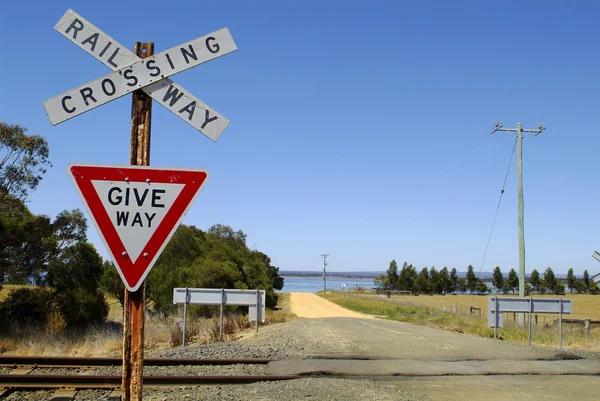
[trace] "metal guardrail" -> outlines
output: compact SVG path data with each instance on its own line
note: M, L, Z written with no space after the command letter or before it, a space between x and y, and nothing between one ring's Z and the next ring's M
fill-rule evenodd
M559 314L559 348L562 349L562 314L572 314L572 300L560 298L516 298L494 297L488 297L488 326L494 328L494 338L497 338L497 329L503 327L503 319L502 315L504 312L521 313L529 313L528 336L528 346L531 346L532 318L532 314Z

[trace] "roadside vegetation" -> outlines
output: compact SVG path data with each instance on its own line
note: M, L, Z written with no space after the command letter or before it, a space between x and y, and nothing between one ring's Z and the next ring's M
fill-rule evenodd
M52 321L45 327L36 326L12 325L10 331L0 334L0 354L11 355L61 355L84 356L122 356L123 330L121 321L108 321L81 329L65 329L61 327L55 328ZM144 347L146 351L159 351L181 346L183 337L182 324L182 312L167 316L148 314L145 322ZM186 321L186 341L188 346L220 342L219 320L218 316L210 317L191 316ZM254 333L255 322L249 322L246 315L229 309L224 315L223 334L223 341L232 341L241 338L245 332L250 334ZM278 305L272 309L267 309L265 323L260 323L260 327L292 320L296 316L289 311L289 294L280 294ZM116 311L110 311L109 316L121 316L122 310L117 304Z
M104 354L121 347L122 330L120 324L125 289L115 268L110 261L103 259L92 244L87 241L88 222L80 209L62 211L53 218L30 210L27 203L29 194L38 187L51 163L49 157L50 151L46 139L38 135L29 135L24 127L0 122L0 322L0 352L45 353L49 354L82 353ZM272 265L269 256L255 249L247 248L245 232L221 224L216 224L205 230L189 225L181 225L159 258L146 280L147 333L146 342L150 349L172 343L179 309L172 301L173 287L265 289L269 322L285 319L283 312L272 311L278 304L278 294L274 291L283 287L283 278L279 276L279 268ZM191 306L188 311L190 336L200 342L209 340L218 306ZM227 335L243 329L247 323L246 308L227 308Z
M493 329L487 327L487 310L482 310L481 317L477 315L453 314L450 309L445 311L440 307L412 304L403 297L390 297L343 293L328 290L327 294L319 293L322 297L348 309L362 313L374 315L393 320L482 337L493 338ZM600 352L600 326L594 326L589 334L585 334L582 326L563 324L563 348L577 350L582 350ZM539 320L537 324L533 323L532 338L532 345L545 346L557 349L559 340L558 330L550 319L546 324ZM527 344L527 327L522 328L505 313L504 327L498 330L499 339L506 341ZM597 308L600 297L579 300L579 296L574 296L577 304L585 304L588 309ZM424 297L411 297L416 302L428 302ZM443 299L450 304L454 297L438 297L433 298ZM474 297L487 300L482 297Z
M399 272L396 260L392 260L386 272L373 280L377 288L384 291L409 291L414 294L439 294L466 293L482 295L489 293L490 289L484 281L474 273L473 266L469 265L464 279L459 277L456 267L449 271L447 267L438 270L434 267L429 268L425 267L418 272L414 266L405 262L402 268ZM574 274L573 269L569 269L565 283L556 277L551 267L544 269L542 277L535 268L529 276L525 290L527 295L531 293L548 294L565 294L565 284L569 289L569 293L600 295L600 289L597 284L590 280L589 274L586 269L579 279ZM494 270L492 282L493 292L500 294L518 293L519 279L515 269L511 269L505 277L498 265Z

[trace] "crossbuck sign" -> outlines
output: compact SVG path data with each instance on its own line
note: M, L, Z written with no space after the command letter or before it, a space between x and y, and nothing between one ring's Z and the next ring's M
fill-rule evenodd
M167 77L238 50L229 31L225 28L164 51L142 60L129 50L73 11L69 9L56 25L54 29L111 69L113 72L48 100L43 105L53 126L134 91L140 89L192 126L215 142L229 124L228 120Z

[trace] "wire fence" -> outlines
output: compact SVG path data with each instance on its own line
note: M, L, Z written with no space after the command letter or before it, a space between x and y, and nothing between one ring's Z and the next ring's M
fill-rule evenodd
M346 292L347 295L368 299L375 300L391 304L413 307L425 310L430 314L453 314L462 318L470 319L487 320L488 309L484 307L479 308L449 300L449 302L444 304L435 304L418 302L418 296L413 299L407 299L406 295L411 295L403 292L396 294L389 292L377 294L373 293L351 291L353 292ZM585 319L563 319L563 330L568 331L573 333L581 331L589 333L592 327L596 327L600 329L600 321ZM555 315L533 314L532 319L532 327L542 329L556 329L558 326L558 319ZM517 313L503 313L503 323L510 327L517 324ZM525 314L526 324L529 323L529 314Z

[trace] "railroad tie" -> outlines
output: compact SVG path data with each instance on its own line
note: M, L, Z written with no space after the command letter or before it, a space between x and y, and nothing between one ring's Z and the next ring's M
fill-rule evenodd
M51 401L72 401L75 396L77 392L77 390L69 389L60 389L55 391L51 399Z
M107 401L121 401L121 390L117 389L113 390L109 396L108 395Z
M14 369L9 372L9 374L20 375L26 375L30 373L33 369L31 368L21 367L17 367L19 368Z

